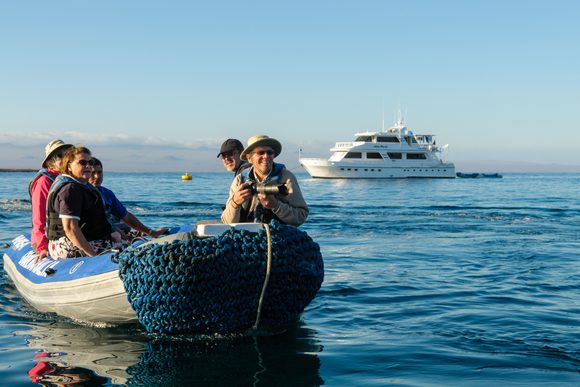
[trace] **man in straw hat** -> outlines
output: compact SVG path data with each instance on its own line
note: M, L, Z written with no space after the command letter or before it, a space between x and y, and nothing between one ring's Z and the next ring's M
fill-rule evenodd
M282 145L276 140L264 135L256 135L248 139L248 146L241 152L240 160L247 160L251 166L243 170L239 175L235 177L231 185L228 199L221 218L223 223L250 222L259 222L268 223L273 219L289 225L298 226L303 224L308 215L308 207L301 193L296 177L281 164L274 163L274 159L281 153ZM262 186L276 188L266 193L260 193ZM274 192L278 189L278 193Z
M46 220L46 204L48 193L53 182L60 173L61 164L64 154L73 145L65 144L61 139L56 139L49 142L45 147L45 157L41 168L29 184L29 192L32 209L32 220L31 243L33 248L39 255L38 260L48 256L48 241L45 228Z

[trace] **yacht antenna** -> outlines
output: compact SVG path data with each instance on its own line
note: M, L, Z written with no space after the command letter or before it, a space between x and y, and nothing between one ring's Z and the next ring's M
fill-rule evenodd
M396 125L401 125L403 122L403 118L401 109L399 108L397 111L395 119L395 122L398 124Z
M385 130L385 126L384 109L384 99L383 97L382 106L382 132L386 131Z
M400 126L402 123L402 118L401 103L400 96L398 102L398 107L396 121L398 126Z

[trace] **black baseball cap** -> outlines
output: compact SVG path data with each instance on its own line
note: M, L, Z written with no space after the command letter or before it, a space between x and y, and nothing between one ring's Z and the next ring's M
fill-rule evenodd
M223 153L227 153L232 151L237 150L241 152L244 148L243 144L238 140L236 139L227 139L221 146L220 151L217 156L219 158Z

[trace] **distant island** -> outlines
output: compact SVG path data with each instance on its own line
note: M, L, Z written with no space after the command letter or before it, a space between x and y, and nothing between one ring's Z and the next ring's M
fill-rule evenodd
M38 169L22 168L0 168L0 172L36 172L37 170Z

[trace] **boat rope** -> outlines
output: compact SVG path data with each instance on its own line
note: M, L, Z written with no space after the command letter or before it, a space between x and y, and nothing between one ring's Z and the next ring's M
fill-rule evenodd
M277 326L291 323L312 300L320 288L324 275L323 261L319 245L313 241L307 233L295 227L272 221L268 226L256 233L232 228L218 236L176 240L150 244L128 249L114 255L113 260L119 263L119 274L127 294L128 299L140 322L148 332L176 334L185 333L216 333L221 334L243 332L257 326Z
M256 320L253 326L253 328L255 331L258 327L260 321L260 317L264 298L268 283L270 275L271 265L271 238L269 226L268 224L263 224L266 233L267 241L267 260L266 273L258 305Z

